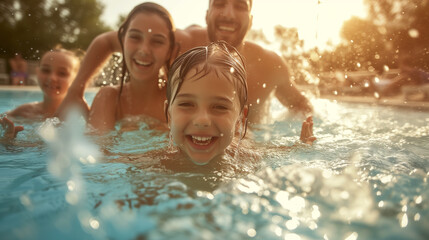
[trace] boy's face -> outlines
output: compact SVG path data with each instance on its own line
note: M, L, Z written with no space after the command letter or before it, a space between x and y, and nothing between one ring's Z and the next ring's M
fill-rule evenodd
M250 13L251 8L249 0L210 0L210 5L207 11L206 16L207 29L210 41L214 41L223 40L235 47L238 47L243 41L247 33L251 27L253 17Z
M45 96L53 98L65 96L70 85L76 75L77 71L78 60L71 56L65 53L61 52L54 52L49 52L44 55L41 60L40 66L37 72L38 81L39 85Z
M175 99L171 104L169 111L169 121L170 129L174 142L195 164L202 165L206 164L213 159L218 157L224 154L226 148L230 145L235 133L240 114L240 107L239 100L234 87L230 80L221 74L217 74L213 68L208 75L200 78L200 74L195 76L197 69L192 69L186 76L182 85Z

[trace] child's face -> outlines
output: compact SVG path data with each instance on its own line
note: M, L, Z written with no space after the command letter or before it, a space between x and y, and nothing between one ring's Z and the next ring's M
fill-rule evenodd
M124 57L132 80L143 81L154 81L154 79L158 80L159 69L164 65L169 57L169 49L170 45L169 34L169 30L164 19L153 13L138 13L131 21L124 38ZM157 82L154 82L154 86L157 86Z
M195 76L195 69L192 69L186 76L182 85L175 99L171 105L169 111L169 124L173 140L184 153L195 163L199 165L207 164L211 160L224 154L225 149L229 146L233 138L237 128L240 115L240 108L239 99L232 83L221 74L217 75L214 69L206 76L199 78L200 75Z
M71 83L75 77L78 69L78 60L64 52L54 52L48 52L42 57L41 61L40 66L37 72L38 80L39 85L45 96L52 98L64 97Z

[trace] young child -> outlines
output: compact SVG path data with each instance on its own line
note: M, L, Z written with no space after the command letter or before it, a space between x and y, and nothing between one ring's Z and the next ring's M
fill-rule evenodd
M14 123L8 118L24 118L36 120L41 120L52 117L65 96L70 85L79 70L81 53L71 51L58 47L57 47L52 50L47 52L42 56L39 67L37 70L38 83L43 93L43 101L23 104L15 109L5 113L6 116L0 118L0 122L4 130L3 135L4 138L14 138L18 132L23 130L23 126L14 126Z
M239 141L245 136L248 111L247 100L247 77L243 59L237 50L224 41L211 43L206 47L197 47L186 52L174 61L168 75L167 90L167 99L165 103L165 112L172 142L178 147L177 154L183 155L197 165L203 165L220 158L226 153L226 149L235 141ZM311 144L314 140L312 134L312 123L310 117L303 125L301 136L301 141Z

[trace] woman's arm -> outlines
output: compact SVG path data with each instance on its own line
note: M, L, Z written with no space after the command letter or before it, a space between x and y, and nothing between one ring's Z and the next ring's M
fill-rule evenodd
M100 71L104 64L111 56L115 52L120 52L121 50L116 31L112 31L101 34L94 39L88 48L77 75L75 79L70 87L66 96L62 102L55 115L63 119L70 107L76 107L81 110L84 116L87 117L89 110L88 104L84 98L84 92L88 84L94 75Z
M94 129L98 133L104 133L114 129L116 122L116 112L118 100L118 95L119 91L116 87L112 87L108 86L109 87L102 87L97 94L94 99L89 113L88 121L88 125Z

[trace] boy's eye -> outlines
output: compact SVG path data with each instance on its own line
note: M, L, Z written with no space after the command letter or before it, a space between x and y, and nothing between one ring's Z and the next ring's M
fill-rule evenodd
M228 106L222 105L216 105L215 104L214 109L224 111L222 110L227 110L230 108Z
M182 102L177 104L179 105L177 106L184 107L191 107L194 105L190 102Z

